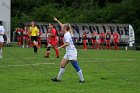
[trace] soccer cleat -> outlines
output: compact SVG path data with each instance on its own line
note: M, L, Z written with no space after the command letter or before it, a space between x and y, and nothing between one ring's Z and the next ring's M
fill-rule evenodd
M60 58L58 55L56 58Z
M60 82L61 81L56 78L51 78L52 81L56 82Z
M85 83L85 81L81 81L80 79L79 83Z

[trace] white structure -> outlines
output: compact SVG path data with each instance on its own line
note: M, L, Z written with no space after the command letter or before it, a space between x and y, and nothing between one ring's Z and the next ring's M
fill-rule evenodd
M3 25L6 31L7 37L8 42L10 42L11 28L11 0L0 0L0 21L2 21L2 25Z
M133 47L133 45L135 42L135 35L133 27L130 25L129 26L129 47Z

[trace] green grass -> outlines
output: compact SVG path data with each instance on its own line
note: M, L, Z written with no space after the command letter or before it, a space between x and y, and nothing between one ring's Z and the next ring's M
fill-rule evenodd
M59 64L65 52L65 50L64 49L60 50L61 58L57 59L53 50L52 50L50 58L47 59L43 58L46 49L44 48L39 49L39 51L37 55L33 55L33 49L29 48L27 49L12 47L4 47L3 50L3 59L0 59L0 93L140 93L140 52L138 51L129 51L121 50L117 51L111 50L86 50L78 49L78 60L83 72L86 83L84 84L80 84L78 83L79 79L77 74L71 65L72 64L68 64L66 68L65 74L63 75L63 79L61 83L52 82L49 78L56 76L59 70Z

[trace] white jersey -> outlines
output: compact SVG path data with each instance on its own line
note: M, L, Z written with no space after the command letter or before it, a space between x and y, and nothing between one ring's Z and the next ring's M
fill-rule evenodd
M72 38L72 34L71 36L70 32L66 32L64 35L64 43L68 43L70 44L66 47L66 51L71 50L75 50L76 49L73 42Z
M64 57L65 59L72 60L77 60L77 51L74 44L72 38L72 34L71 36L70 32L66 32L64 35L64 43L69 43L69 44L66 48L66 53Z
M3 26L0 26L0 42L4 42L4 38L3 37L5 30Z

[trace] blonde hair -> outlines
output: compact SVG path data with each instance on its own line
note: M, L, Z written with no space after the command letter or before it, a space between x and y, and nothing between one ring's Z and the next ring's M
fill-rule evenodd
M65 26L63 27L66 27L66 30L69 31L72 36L73 36L73 31L71 25L72 24L67 23L63 25Z

